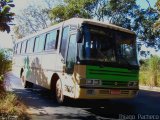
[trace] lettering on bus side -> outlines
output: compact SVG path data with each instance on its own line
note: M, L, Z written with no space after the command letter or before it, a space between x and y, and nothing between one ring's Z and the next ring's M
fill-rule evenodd
M73 86L71 86L65 85L65 91L73 93Z

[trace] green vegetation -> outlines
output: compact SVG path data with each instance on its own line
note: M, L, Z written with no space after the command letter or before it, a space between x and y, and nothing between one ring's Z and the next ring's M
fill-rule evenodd
M29 6L23 10L21 12L15 20L18 24L14 27L15 29L15 35L17 38L21 38L28 35L45 28L56 23L75 17L94 19L96 19L100 21L107 21L110 23L129 29L135 32L139 41L143 41L147 47L155 47L156 49L160 49L160 38L159 36L160 32L158 28L159 24L159 0L157 0L157 4L156 7L152 7L149 0L146 0L147 4L148 2L148 6L146 9L142 9L137 3L136 0L54 0L56 1L49 0L45 0L44 4L50 5L46 8L38 6L32 2L31 1L32 6ZM53 1L51 5L49 1ZM142 45L139 45L139 51L141 46Z
M157 31L158 30L160 29L160 0L157 0L156 4L158 13L159 13L159 18L154 25L154 27Z
M11 60L8 60L8 56L4 53L7 51L3 50L0 50L0 76L7 72L7 71L11 70L11 62L12 64Z
M8 60L8 58L7 54L4 53L8 53L4 50L0 50L0 119L3 115L4 118L9 116L13 117L11 116L17 116L19 120L20 119L26 119L27 115L25 111L26 108L24 104L20 102L20 101L16 96L16 95L10 92L5 91L4 84L4 75L6 72L11 70L11 62L12 64L11 60Z
M11 70L11 64L12 62L11 61L7 59L7 55L5 55L5 51L4 50L0 50L0 95L3 91L4 92L3 84L4 76L3 77L4 73L5 73L10 70Z
M140 69L140 84L150 86L156 86L160 87L160 57L156 56L153 56L149 59L145 60Z
M0 0L0 31L4 31L2 32L7 31L9 33L10 32L10 28L8 23L12 21L13 19L14 13L10 12L11 7L14 7L14 4L10 4L14 1L12 0Z
M19 119L23 120L29 117L27 116L26 111L26 107L16 96L16 95L10 92L4 92L6 93L2 95L1 93L0 97L1 95L0 102L0 107L1 105L0 110L0 116L4 116L4 118L9 116L12 116L10 117L14 116Z

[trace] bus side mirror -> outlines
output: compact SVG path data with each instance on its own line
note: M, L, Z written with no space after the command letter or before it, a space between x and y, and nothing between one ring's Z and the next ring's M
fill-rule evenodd
M77 43L82 43L83 37L82 31L79 29L78 28L76 39L77 39Z

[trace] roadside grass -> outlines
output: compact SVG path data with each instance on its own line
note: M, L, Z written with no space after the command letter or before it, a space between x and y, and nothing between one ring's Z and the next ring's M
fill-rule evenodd
M26 107L18 98L16 95L10 92L5 92L5 93L0 95L1 99L0 97L0 114L4 116L4 115L7 116L16 116L17 119L21 120L25 120L29 119L28 115L26 111L27 108Z
M13 93L8 91L5 91L3 82L2 81L1 79L0 84L0 118L6 119L10 117L14 117L13 116L18 120L28 120L30 119L28 113L26 112L27 108L25 104Z
M5 51L1 50L0 51L0 120L2 119L3 120L13 119L16 120L28 120L30 119L29 116L26 111L27 108L23 102L13 93L5 90L4 77L5 76L3 76L6 72L11 70L12 62L12 61L7 59L7 57L5 53Z
M151 58L144 61L140 68L140 74L139 76L140 80L140 84L142 85L154 87L154 86L159 87L160 87L160 57L156 56L152 56Z

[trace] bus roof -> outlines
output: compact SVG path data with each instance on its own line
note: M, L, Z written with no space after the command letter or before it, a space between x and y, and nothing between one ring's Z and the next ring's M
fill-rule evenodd
M60 28L63 24L63 26L71 24L81 25L79 24L85 23L89 24L103 27L108 28L115 30L124 32L132 34L136 35L135 34L135 33L130 30L123 28L107 22L103 22L91 19L77 18L72 18L67 20L52 26L42 30L43 31L40 31L36 33L34 33L17 41L15 42L19 42L33 37L37 35L42 34L45 32L49 31L53 29Z
M73 23L77 22L80 23L86 23L94 25L108 28L113 29L119 31L126 32L132 34L136 34L134 32L128 29L115 25L108 22L96 21L98 20L90 19L76 18L72 18L68 20L65 22Z

